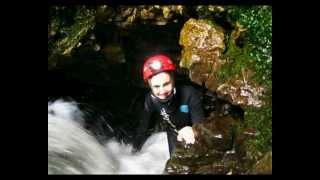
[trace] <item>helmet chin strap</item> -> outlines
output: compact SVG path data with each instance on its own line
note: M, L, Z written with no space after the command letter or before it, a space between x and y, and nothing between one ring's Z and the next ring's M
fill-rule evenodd
M171 101L172 97L176 94L176 88L175 88L171 91L174 91L165 99L161 99L157 97L152 93L154 92L151 92L151 97L156 100L162 103L167 103L170 99Z

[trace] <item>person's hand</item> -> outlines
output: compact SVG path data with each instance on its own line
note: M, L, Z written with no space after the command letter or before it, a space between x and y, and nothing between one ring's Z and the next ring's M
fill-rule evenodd
M185 140L186 144L194 144L195 140L195 138L193 130L191 126L187 126L178 131L178 133L177 140L180 141Z

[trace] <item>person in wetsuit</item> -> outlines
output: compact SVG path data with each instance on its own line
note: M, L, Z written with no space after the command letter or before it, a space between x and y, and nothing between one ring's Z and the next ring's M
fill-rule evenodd
M192 125L201 121L204 119L204 112L202 108L201 93L191 86L182 86L176 87L175 84L174 73L176 69L175 65L168 56L162 54L159 54L148 57L143 66L143 78L150 88L152 90L145 95L144 107L140 123L139 124L137 130L137 138L138 140L136 146L139 150L145 140L151 133L159 131L166 131L167 133L170 156L174 152L176 141L184 141L188 144L193 144L195 141L194 133L192 129Z

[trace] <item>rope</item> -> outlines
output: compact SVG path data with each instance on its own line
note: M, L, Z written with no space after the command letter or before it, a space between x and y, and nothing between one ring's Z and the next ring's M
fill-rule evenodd
M178 135L178 131L176 127L170 120L169 114L167 114L164 108L161 108L160 113L161 117L162 115L163 120L164 120L172 127L176 134L177 133Z

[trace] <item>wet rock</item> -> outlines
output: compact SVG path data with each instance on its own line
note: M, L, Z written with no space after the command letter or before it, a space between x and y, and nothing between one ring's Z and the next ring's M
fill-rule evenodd
M195 144L190 145L186 145L182 142L178 142L174 153L171 158L167 163L166 169L167 173L172 174L188 174L192 173L207 174L226 174L230 169L234 167L237 162L237 156L235 151L233 150L234 136L233 129L234 131L234 126L237 126L238 120L234 119L230 116L220 116L222 117L209 118L203 122L194 125L193 128L195 133L196 139Z
M176 5L166 6L159 6L155 5L157 6L149 6L143 7L145 6L140 6L139 10L140 14L140 19L145 23L149 21L151 24L160 25L165 25L170 21L173 19L174 23L177 20L172 18L176 16L174 15L183 15L185 10L184 6L179 5L175 6Z
M218 75L219 71L223 70L226 68L239 68L232 66L232 62L221 59L221 55L225 48L224 39L224 33L222 28L214 24L209 21L190 19L184 25L180 33L180 38L179 42L183 47L180 63L180 66L189 69L189 76L192 81L200 85L205 85L205 87L212 91L217 91L218 95L235 105L260 107L264 104L260 99L264 90L264 88L256 83L252 80L253 71L249 70L249 68L245 67L247 69L242 69L241 74L236 74L235 76L231 74L224 80ZM241 53L240 49L236 45L239 40L244 36L245 28L238 23L237 22L235 28L231 35L229 42L229 52L237 53Z
M217 80L215 77L215 73L219 70L221 66L224 62L220 57L225 48L224 39L224 34L223 30L220 26L216 25L209 21L203 20L189 19L184 25L180 33L180 37L179 44L183 47L180 64L180 67L188 68L189 70L190 79L194 82L200 85L204 83L207 88L213 91L215 91L217 87Z
M270 151L266 153L262 159L257 162L251 171L250 175L251 174L272 174L272 151Z
M255 129L251 128L246 128L248 129L244 129L243 134L244 135L248 137L251 137L252 138L257 136L260 135L260 132Z
M241 76L239 75L234 77L225 83L221 85L217 88L217 94L221 97L223 97L233 104L236 105L246 106L261 107L264 103L261 99L262 94L263 96L264 88L256 83L250 79L252 74L249 70L247 71L242 71L242 75Z
M142 5L140 6L122 6L115 10L117 12L116 16L112 17L110 21L113 21L117 23L117 25L123 28L126 28L132 25L137 22L148 23L156 25L166 25L169 21L177 22L176 16L179 15L177 16L183 15L185 11L185 7L180 5L160 6L159 5L149 6Z
M56 20L48 20L52 21L48 27L48 38L50 37L52 38L54 34L57 34L57 29L59 29L62 38L58 38L48 43L48 69L52 69L56 68L58 57L63 55L66 56L71 56L71 52L77 47L81 39L85 37L89 31L93 29L95 25L95 14L96 14L95 10L89 10L84 7L77 8L76 16L74 16L74 23L69 26L63 27L58 27ZM54 16L49 18L55 18Z

